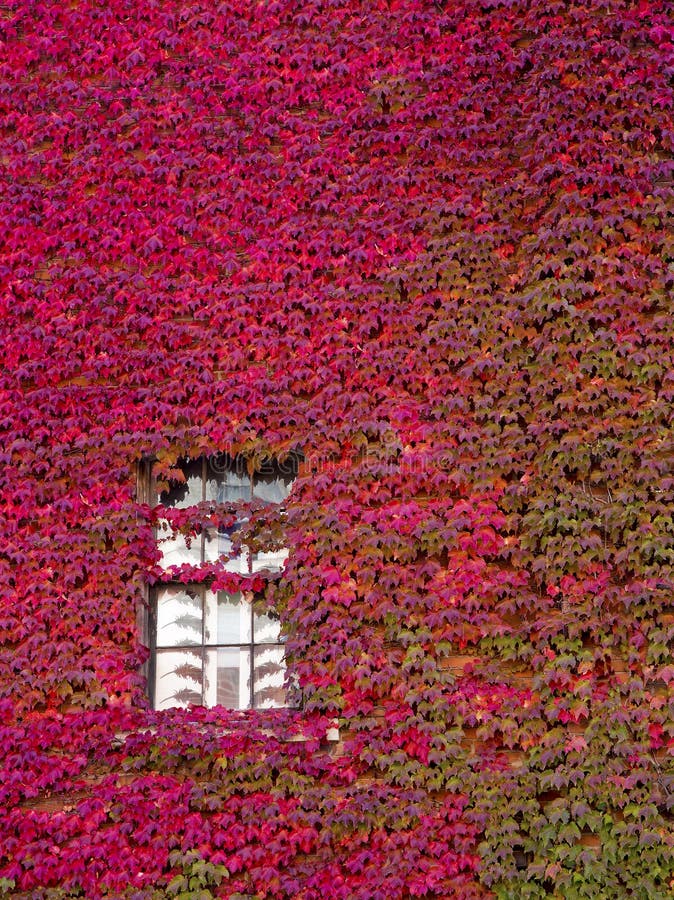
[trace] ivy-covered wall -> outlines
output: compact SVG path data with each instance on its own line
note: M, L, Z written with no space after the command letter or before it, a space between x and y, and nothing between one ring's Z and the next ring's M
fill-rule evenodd
M20 898L248 898L282 900L407 900L411 898L662 898L674 896L673 434L674 28L668 0L367 0L28 2L6 0L0 8L0 597L0 894ZM228 450L260 459L301 447L306 459L289 501L285 540L292 552L281 582L247 584L280 610L303 709L238 713L216 708L151 712L146 698L139 619L148 585L161 576L152 529L158 512L136 492L138 464L154 456L165 474L180 456ZM234 587L216 567L203 574ZM336 716L341 740L327 740Z

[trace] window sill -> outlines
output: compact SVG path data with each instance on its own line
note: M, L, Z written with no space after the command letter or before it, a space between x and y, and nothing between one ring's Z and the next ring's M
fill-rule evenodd
M314 736L301 731L284 736L280 733L284 730L280 723L278 728L270 727L251 728L251 719L242 719L241 724L248 727L237 728L237 722L230 725L185 720L184 725L203 735L221 736L242 734L254 738L272 738L284 743L304 743L318 739ZM161 728L156 725L150 724L135 730L115 732L111 742L111 750L122 750L130 737L146 735L162 737ZM338 720L334 719L328 727L320 740L321 744L335 745L340 741L340 732ZM153 716L173 712L165 709L159 713L153 712Z

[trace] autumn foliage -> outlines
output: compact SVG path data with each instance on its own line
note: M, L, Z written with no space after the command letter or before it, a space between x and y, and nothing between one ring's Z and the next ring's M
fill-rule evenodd
M664 898L674 895L673 502L674 28L667 0L550 0L193 2L37 2L0 6L0 596L0 894L21 898L263 898L273 900L408 900L412 898ZM161 572L153 529L159 513L136 492L139 465L153 458L160 477L172 477L178 458L227 450L254 459L304 452L280 538L263 520L250 523L250 540L282 540L291 550L283 578L246 582L260 606L275 604L285 626L291 682L301 708L240 713L217 708L152 712L146 699L139 611ZM182 575L238 587L217 565ZM204 523L186 518L174 526L195 533ZM340 741L327 739L338 717Z

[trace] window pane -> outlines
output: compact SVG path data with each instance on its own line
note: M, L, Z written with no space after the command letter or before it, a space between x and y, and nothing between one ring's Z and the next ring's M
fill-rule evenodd
M204 559L208 562L224 558L224 567L226 571L244 574L249 574L249 554L244 546L237 555L232 557L233 549L233 537L241 524L237 523L230 528L210 529L205 532Z
M233 503L241 501L246 502L250 500L251 492L249 475L240 475L236 473L226 473L222 483L219 485L217 501L221 503Z
M218 495L219 487L222 481L223 474L221 466L217 463L220 457L209 457L206 457L206 468L205 499L208 501L218 501Z
M214 528L207 528L204 533L204 561L209 562L216 561L220 555L220 540L218 530Z
M215 592L207 591L205 598L205 635L207 644L232 644L249 643L251 639L251 606L238 592L231 594L224 591Z
M157 647L167 647L198 644L202 644L202 614L201 595L199 591L187 588L181 585L172 585L159 589L157 597Z
M235 709L245 709L250 707L250 667L251 663L250 650L241 648L221 648L206 651L206 668L207 686L205 692L207 705L211 706L216 704Z
M181 466L186 479L186 483L171 485L170 491L160 494L160 504L169 507L184 508L195 505L202 501L202 459L185 461Z
M283 707L286 702L286 697L284 687L285 674L284 651L282 647L274 646L255 649L254 666L254 708L276 708Z
M271 571L280 571L283 567L285 561L288 557L288 551L286 547L279 550L267 552L259 552L255 554L252 560L252 571L256 572L262 569L267 569Z
M201 565L201 548L202 542L201 535L192 535L189 540L189 547L187 538L180 533L173 536L162 537L162 535L173 535L172 529L165 530L163 526L166 520L161 520L158 524L157 543L162 556L159 564L165 569L171 566L184 564Z
M232 536L239 526L238 525L233 528L227 529L220 529L217 538L217 554L213 558L225 558L224 567L226 571L242 574L250 574L250 555L246 547L242 547L238 555L232 557L233 547ZM215 548L216 541L214 539L209 547L209 553L213 553ZM231 557L227 561L226 557Z
M254 629L254 637L255 643L278 643L280 639L280 621L277 615L264 613L260 614L255 613L253 617Z
M260 471L255 473L253 491L254 496L265 502L274 503L280 503L287 497L294 481L297 476L298 462L296 457L290 456L282 463L276 460L267 460L262 463Z
M242 501L248 502L251 498L251 485L245 460L240 457L231 457L225 453L208 459L207 490L206 498L221 503L234 503Z
M185 707L191 703L202 704L202 650L200 649L179 651L173 650L158 650L156 656L154 708L158 710L176 707Z

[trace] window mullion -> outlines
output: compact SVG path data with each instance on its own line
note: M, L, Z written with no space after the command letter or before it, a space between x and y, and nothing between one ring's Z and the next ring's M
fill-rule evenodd
M253 602L251 599L250 606L250 630L251 630L250 645L250 709L254 708L254 682L255 660L255 640ZM242 594L242 600L245 602Z
M157 645L157 606L158 600L157 593L153 591L151 598L149 613L150 613L150 655L148 677L148 684L152 708L154 709L156 705L156 691Z
M203 457L202 463L201 492L201 499L203 503L206 499L207 467L207 462L206 457ZM205 562L205 530L202 526L200 535L201 541L201 547L200 558L202 566Z
M250 481L249 510L249 521L252 514L252 506L254 498L254 472L251 472L249 477ZM248 574L252 574L253 569L252 564L252 552L250 548L246 547L246 552L248 568ZM252 637L252 630L251 632L251 639Z
M202 631L201 636L201 650L202 672L202 703L205 703L206 696L206 660L205 637L205 624L206 616L205 593L204 585L200 587L201 601L201 627Z

